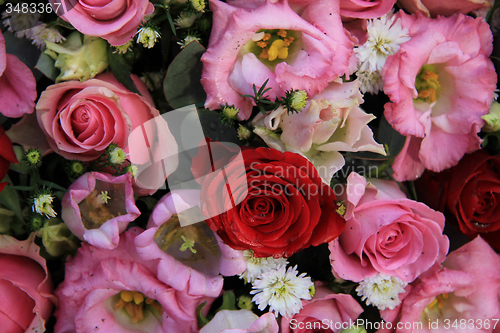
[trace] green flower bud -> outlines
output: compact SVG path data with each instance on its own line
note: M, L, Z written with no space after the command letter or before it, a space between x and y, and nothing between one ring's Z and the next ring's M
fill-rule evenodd
M43 227L37 234L41 236L43 245L48 253L52 256L57 257L77 248L78 248L78 241L75 235L73 235L66 225L60 219L56 218L52 218L48 220L47 219Z
M220 116L221 122L224 124L229 125L233 125L235 120L237 120L237 116L240 109L235 107L234 105L230 105L226 104L227 105L221 105L222 112Z
M190 5L191 3L192 8L198 12L204 13L205 12L204 10L206 6L206 4L205 0L190 0Z
M487 123L483 126L482 131L487 132L495 132L500 130L500 105L497 101L493 101L490 108L489 113L486 115L482 116L482 118Z
M87 170L87 166L82 162L77 160L73 160L71 161L67 161L64 167L64 169L69 178L77 178L84 174Z
M239 125L237 132L237 135L240 141L245 141L250 139L252 135L252 131L251 131L246 127L240 124Z
M52 57L55 61L55 67L60 68L60 74L56 79L56 83L61 81L76 80L84 81L93 78L98 74L102 72L108 67L107 46L107 41L97 37L83 36L83 43L81 33L75 31L68 36L65 42L61 44L46 42L47 49L45 53Z
M39 149L35 148L30 148L29 150L25 152L23 159L23 160L30 169L37 169L41 166L42 162L42 157L43 157L42 153Z
M237 304L240 309L250 310L251 312L253 305L251 296L243 295L238 298L238 304Z

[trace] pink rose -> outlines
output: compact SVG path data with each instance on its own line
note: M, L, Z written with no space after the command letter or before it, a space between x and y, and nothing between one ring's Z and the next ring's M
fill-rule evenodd
M377 18L382 16L389 12L395 4L396 0L340 0L340 14L343 19L364 19Z
M107 249L113 249L118 245L121 233L125 231L129 223L137 218L140 214L139 209L135 206L135 202L130 173L117 177L107 174L95 172L88 172L77 179L69 188L62 201L62 219L68 227L79 239L84 240L96 247Z
M12 237L5 235L0 235L0 294L2 298L0 302L0 325L2 332L14 333L33 332L45 332L45 324L52 314L53 305L58 301L52 294L53 288L48 272L45 259L40 256L40 249L34 242L35 237L32 233L26 241L19 241Z
M135 241L138 254L145 260L155 260L159 258L157 270L162 274L161 280L178 290L185 290L192 295L201 295L216 296L220 293L223 283L222 275L229 276L240 274L246 269L246 263L241 252L232 249L227 245L212 231L207 226L200 214L200 220L190 225L183 225L179 223L179 215L188 210L199 209L200 195L200 190L179 190L166 194L156 205L150 217L147 230L137 237ZM182 237L193 242L194 253L188 249L180 250L185 242Z
M293 89L305 90L311 96L319 92L335 79L351 71L352 51L353 44L349 39L342 25L337 1L322 0L312 2L301 9L300 15L293 11L286 2L268 1L254 1L241 8L216 0L211 0L210 4L214 17L209 46L202 58L204 65L202 75L202 83L207 93L206 108L218 109L222 103L232 104L241 109L239 115L240 119L249 119L252 107L252 99L240 96L244 94L253 94L253 84L258 88L269 78L267 86L273 88L267 93L272 100L277 96L283 96L286 90Z
M435 17L439 15L448 16L458 13L466 14L475 10L492 8L493 0L456 0L452 1L440 0L398 0L398 4L407 11L411 13L421 12L429 16Z
M225 310L218 311L212 320L203 327L200 331L200 333L250 333L254 332L265 333L278 333L279 327L274 314L268 312L259 317L251 311L242 309L237 311Z
M110 44L115 46L124 44L131 39L136 33L138 28L145 16L153 13L155 7L147 0L139 0L85 1L81 0L75 1L66 0L58 2L63 4L57 13L62 18L73 25L77 30L86 35L100 37L107 40ZM54 4L59 1L54 0L49 0ZM60 7L55 5L54 8Z
M66 263L65 279L56 291L60 304L55 314L57 319L55 333L84 333L95 332L118 333L159 333L168 332L185 333L198 332L196 309L202 302L207 301L205 309L209 308L214 299L206 296L190 296L186 290L178 291L161 281L162 275L156 268L158 262L142 260L135 250L134 239L143 229L133 228L123 234L118 247L113 250L100 249L84 243L75 257ZM179 274L175 279L184 279Z
M351 295L345 294L335 294L328 288L324 286L318 286L314 297L310 300L302 300L303 307L299 313L291 317L283 317L281 321L282 333L296 333L317 332L321 331L326 333L330 332L337 333L350 327L364 310Z
M422 15L410 16L401 11L397 14L401 19L401 27L409 29L410 40L402 45L397 53L388 58L383 68L382 75L385 82L384 91L392 101L385 105L385 115L389 123L399 132L407 137L406 145L393 164L394 178L399 181L416 179L427 169L438 172L456 165L463 156L480 148L480 139L477 135L484 123L480 117L488 113L496 85L497 76L492 63L488 58L492 51L492 36L489 26L481 20L460 14L449 17L427 18Z
M329 244L331 262L334 275L343 279L358 282L379 273L389 276L395 276L404 281L410 282L433 266L436 262L440 263L445 257L449 247L449 239L442 234L445 219L442 213L434 211L422 203L407 199L405 195L399 188L396 182L376 179L370 179L369 183L365 178L354 172L349 175L346 186L341 189L343 193L341 197L346 207L346 228L339 238Z
M410 333L414 332L427 333L485 333L498 332L500 324L497 319L500 308L499 298L500 288L500 258L479 235L476 239L449 254L440 270L421 277L406 288L407 295L399 306L393 310L380 311L384 321L393 323L393 329L379 330L378 333ZM396 322L401 322L403 328L406 324L407 329L397 328ZM417 323L421 325L420 331L409 327L416 327Z
M36 83L34 76L29 68L15 56L6 53L5 42L3 35L0 30L0 113L7 117L16 118L20 117L24 114L33 112L35 104L34 102L37 98Z

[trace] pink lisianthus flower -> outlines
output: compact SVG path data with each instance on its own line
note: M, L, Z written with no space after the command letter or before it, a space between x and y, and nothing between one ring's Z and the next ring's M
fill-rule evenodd
M397 53L388 57L382 72L383 79L385 83L384 91L392 100L385 105L385 115L389 123L399 132L407 137L405 146L393 164L394 178L399 181L416 179L427 169L438 172L456 165L463 155L479 149L481 140L477 135L484 123L480 117L488 113L496 85L497 77L492 63L488 58L492 51L492 36L489 26L481 20L460 14L449 17L427 18L422 15L410 16L400 11L397 15L401 17L402 28L408 28L411 39L402 45Z
M205 223L200 210L199 215L186 216L186 211L192 211L199 208L200 196L200 190L179 190L168 193L157 204L153 210L148 223L148 229L136 238L135 242L138 254L145 260L154 260L159 259L157 269L161 274L161 280L178 290L185 290L192 295L199 295L218 296L223 284L223 279L221 275L230 276L242 273L246 268L246 263L241 252L232 249L221 240ZM187 225L183 224L187 218L191 224ZM198 220L191 219L200 216Z
M151 333L174 332L183 333L198 332L196 309L202 302L207 301L205 309L209 308L214 299L210 297L189 295L186 290L178 291L162 281L162 272L157 270L157 261L148 261L140 258L135 250L134 239L143 229L133 228L124 233L117 248L110 250L101 249L84 243L75 257L66 263L65 279L55 292L60 303L55 315L57 319L55 333L86 333L91 332L122 333ZM185 279L183 275L176 275L174 279Z
M398 0L398 4L407 11L411 13L421 12L428 16L436 17L437 15L450 16L456 13L468 14L473 11L479 10L490 9L493 5L494 0L456 0L452 1L438 0Z
M485 333L498 332L498 314L500 310L499 296L500 288L500 257L479 235L476 239L449 254L439 270L422 276L406 288L406 295L399 306L393 310L380 311L384 321L393 323L393 329L379 330L378 333L410 333L414 332L429 333ZM396 327L396 322L413 323L405 329ZM415 328L417 323L421 323L420 330L410 328ZM497 326L494 331L495 322Z
M213 319L200 330L200 333L249 333L253 332L266 333L278 333L279 327L274 314L269 312L264 314L260 317L248 310L243 309L238 311L226 310L222 310L216 313Z
M54 9L58 9L57 14L83 34L90 36L100 37L106 40L112 45L116 46L123 45L135 36L138 28L146 15L152 14L154 10L154 5L147 0L136 0L132 1L126 0L102 1L82 1L84 0L71 1L67 0L59 1L59 7L56 0L50 0Z
M15 56L6 53L5 40L0 30L0 113L7 117L17 118L34 111L35 101L37 97L36 82L31 70Z
M434 211L422 203L407 199L405 195L399 188L396 182L374 179L368 180L353 171L347 179L347 185L341 188L343 193L339 196L346 208L345 218L346 222L345 230L339 237L329 244L331 265L334 275L343 279L359 282L380 273L387 276L394 276L406 282L411 282L434 265L444 260L449 247L449 240L443 233L445 219L442 213Z
M255 127L254 132L258 135L272 148L283 152L288 151L297 153L309 159L317 169L324 182L329 184L333 175L344 166L345 161L340 151L348 152L369 151L385 155L384 147L373 140L373 133L367 124L376 117L365 113L359 106L363 101L359 88L359 80L349 82L332 82L321 92L310 99L301 112L295 113L288 112L285 108L281 107L267 115L258 114L253 121ZM281 134L274 132L281 129Z
M240 119L249 119L252 107L252 99L240 96L246 94L253 94L253 84L259 89L268 78L267 87L273 88L267 94L272 101L278 96L284 96L285 91L291 89L305 90L310 97L326 87L333 80L353 70L352 44L342 25L339 13L338 1L314 1L301 8L300 15L290 8L287 1L279 2L269 0L264 2L255 1L240 8L217 0L211 0L210 4L214 17L214 22L208 48L202 57L204 65L201 80L207 94L206 107L210 109L216 109L225 104L234 105L241 110L238 115Z
M88 172L77 179L69 188L62 201L62 219L68 227L79 239L84 240L94 246L105 249L113 249L118 245L121 233L125 231L129 222L133 221L140 215L140 211L135 205L134 193L132 187L132 181L130 173L115 177L111 175L95 172Z
M320 332L331 333L337 333L350 327L364 310L351 295L345 294L334 294L328 287L321 286L317 286L316 293L312 299L302 301L303 306L299 313L291 317L283 317L281 321L282 333Z
M45 332L45 324L52 314L53 305L57 303L57 299L52 295L53 287L47 268L45 259L40 256L40 249L34 242L35 237L32 233L27 240L19 241L12 237L5 235L0 235L0 294L2 298L0 305L0 324L2 332L14 333L33 332Z

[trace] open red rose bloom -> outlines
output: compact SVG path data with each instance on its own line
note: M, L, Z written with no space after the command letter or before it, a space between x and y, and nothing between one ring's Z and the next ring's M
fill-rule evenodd
M256 148L241 151L242 162L234 156L222 170L207 175L202 184L202 211L210 228L214 231L231 247L238 250L252 249L255 257L287 257L309 246L316 246L334 240L345 228L345 221L337 212L337 199L332 189L322 181L313 165L309 161L298 154L287 152L283 153L269 148ZM215 168L223 167L221 159L213 159ZM212 151L216 147L212 144Z

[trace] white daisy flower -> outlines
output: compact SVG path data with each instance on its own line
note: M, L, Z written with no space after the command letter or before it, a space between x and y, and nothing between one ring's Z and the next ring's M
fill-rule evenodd
M145 26L141 27L137 33L137 43L141 43L146 48L153 48L155 45L157 41L161 36L157 29L156 29L152 27L143 27Z
M257 258L253 257L253 250L246 250L242 252L247 265L247 269L243 273L239 275L240 278L245 280L246 283L253 283L256 278L260 277L263 273L267 271L276 269L280 266L285 266L288 264L287 260L283 258L275 259L273 257L261 258Z
M403 292L408 283L394 276L388 276L381 274L377 274L376 276L370 277L362 281L356 289L358 296L361 296L364 302L366 299L366 304L375 306L380 310L391 309L391 310L401 303L399 299L398 294Z
M127 155L123 149L119 147L116 147L110 151L109 154L110 161L113 165L114 164L120 165L124 163L127 157Z
M35 196L33 200L33 203L32 210L37 213L41 215L45 215L47 218L52 217L56 217L57 214L54 209L52 205L54 198L51 194L51 193L46 192L42 192Z
M276 317L280 314L285 317L290 317L295 314L299 313L302 307L302 303L301 299L311 299L311 295L309 291L314 285L310 277L306 277L305 272L297 276L296 266L287 270L285 266L281 266L277 269L264 272L260 278L255 279L253 286L253 290L249 294L255 294L252 301L258 304L259 310L263 310L269 305L270 311L275 313Z
M177 29L188 28L192 26L196 20L200 15L190 11L184 11L179 14L179 16L174 20L174 25L177 26Z
M189 35L188 35L181 41L176 43L179 44L181 46L181 50L182 49L192 42L194 41L201 42L201 39L195 36Z
M6 20L3 21L4 26L8 27L8 31L13 32L17 38L23 38L21 37L31 38L31 28L43 23L39 21L41 14L37 13L25 13L13 11L10 14L4 11L2 14L2 18Z
M360 90L363 94L367 92L372 94L376 94L383 89L384 82L382 78L381 72L377 70L378 71L358 71L356 74L360 83Z
M354 49L359 60L360 64L360 71L381 71L386 61L387 57L396 53L399 49L400 45L410 40L408 28L402 29L399 19L397 21L391 12L379 18L380 19L367 20L367 27L368 39L363 45Z

